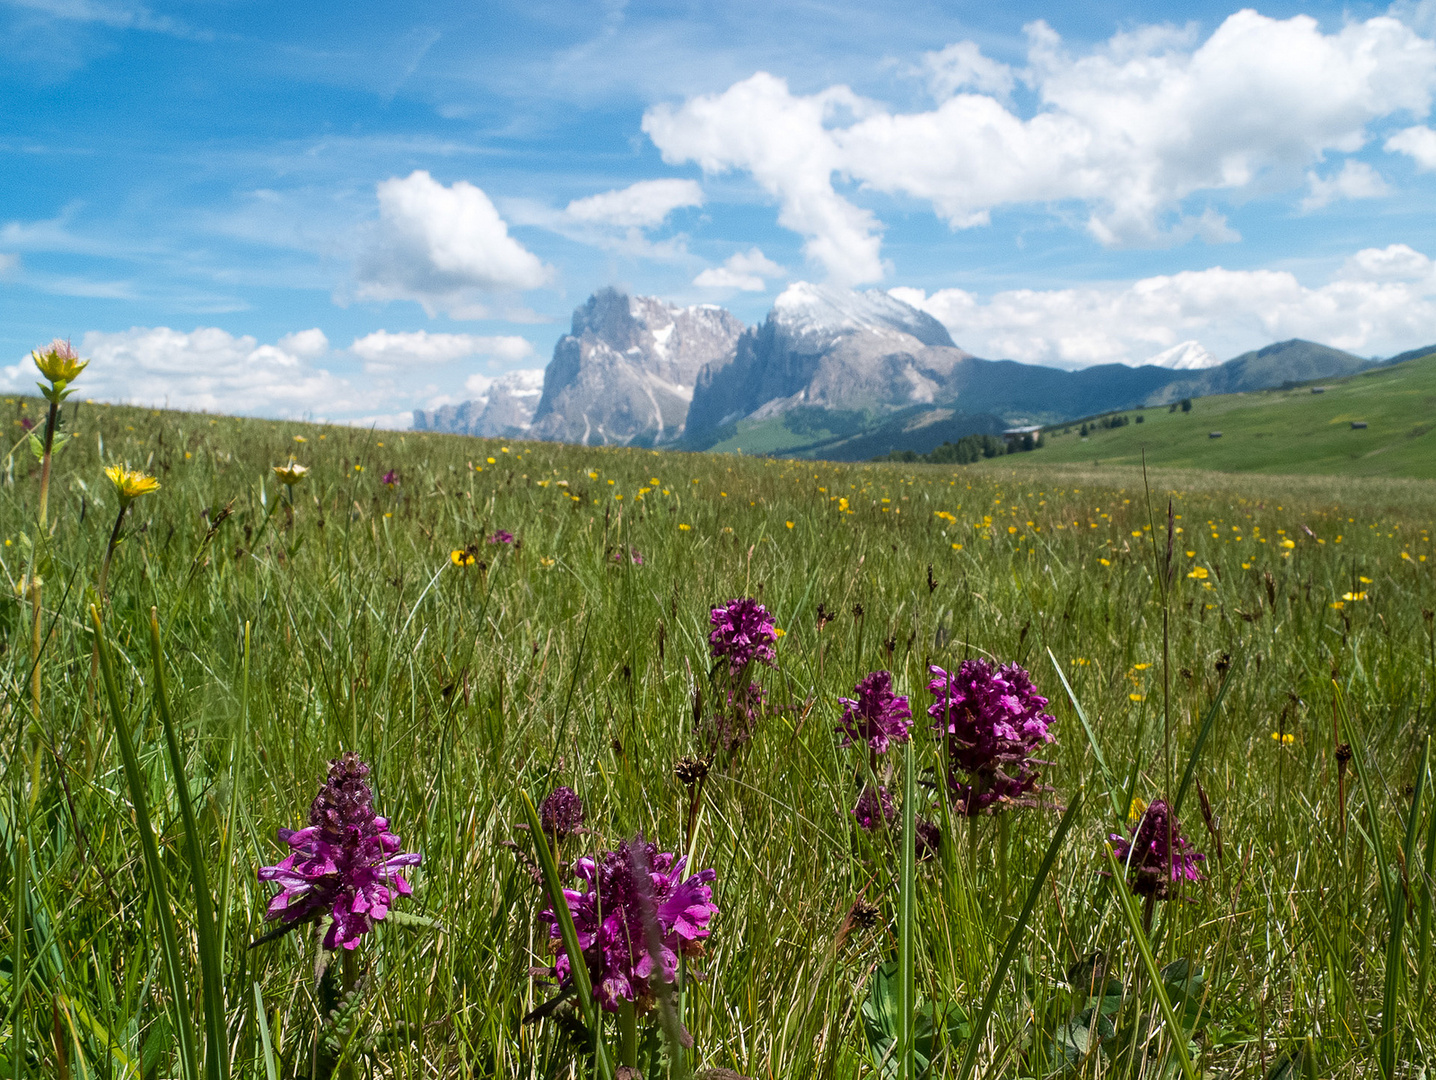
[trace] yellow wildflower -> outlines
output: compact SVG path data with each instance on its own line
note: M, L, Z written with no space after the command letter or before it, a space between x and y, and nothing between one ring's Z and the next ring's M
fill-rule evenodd
M1144 800L1139 797L1134 797L1129 805L1128 822L1135 823L1141 820L1149 805Z
M690 531L691 526L685 523L680 523L678 527L680 531Z
M1291 733L1284 733L1274 731L1270 734L1272 739L1283 745L1292 745L1295 741L1295 736Z
M451 561L453 565L462 567L473 565L476 561L475 552L471 549L454 549L451 553Z
M1208 579L1209 573L1205 567L1197 566L1185 576L1189 578L1200 580Z
M302 480L308 471L308 467L299 464L291 458L287 464L273 467L273 471L278 479L287 486L292 486Z
M114 465L105 468L104 472L114 486L123 506L143 495L151 493L158 489L160 485L157 479L139 470L133 470L125 466Z

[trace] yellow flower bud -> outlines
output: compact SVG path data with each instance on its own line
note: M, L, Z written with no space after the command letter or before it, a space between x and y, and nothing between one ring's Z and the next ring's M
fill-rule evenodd
M43 376L54 385L73 381L88 364L89 360L81 360L69 342L56 337L46 349L31 351L32 359Z

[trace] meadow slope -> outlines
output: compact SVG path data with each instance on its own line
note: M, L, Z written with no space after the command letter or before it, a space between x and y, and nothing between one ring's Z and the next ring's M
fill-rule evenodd
M1164 407L1130 410L1124 416L1143 416L1143 423L1080 434L1080 424L1064 425L1047 432L1042 451L1010 459L1019 467L1041 469L1057 463L1139 465L1144 451L1149 465L1240 472L1436 478L1436 354L1321 384L1325 392L1313 393L1310 386L1198 398L1189 413ZM1352 421L1365 422L1366 428L1352 429Z
M637 832L716 871L712 933L682 1006L694 1064L756 1078L884 1076L873 971L896 950L896 830L861 831L851 812L871 761L833 733L858 678L884 668L913 703L917 813L942 829L939 855L916 866L916 988L951 1013L927 1075L953 1078L1062 808L1081 802L972 1052L976 1076L1176 1076L1182 1047L1205 1076L1370 1076L1388 1045L1406 1076L1435 1063L1436 1013L1429 990L1433 815L1429 782L1406 831L1436 697L1434 483L1151 473L1150 499L1131 469L1045 469L1042 451L976 468L840 465L377 432L88 405L65 409L75 440L56 460L48 511L53 534L37 547L37 465L21 444L0 477L3 673L0 888L10 915L0 927L1 1059L27 1076L179 1076L174 983L159 957L160 902L147 873L113 719L96 684L86 615L119 505L100 466L121 461L156 474L161 488L134 501L109 573L105 622L184 953L182 999L199 1008L197 915L147 639L151 607L160 619L168 689L221 933L225 1041L234 1076L320 1076L345 1053L373 1077L541 1077L593 1075L566 1012L522 1023L552 992L531 970L552 963L521 805L564 783L584 800L587 828L562 853L608 848ZM371 763L376 805L421 864L395 909L439 925L380 924L344 967L355 988L338 1025L324 1026L334 975L316 986L314 937L304 930L256 946L272 890L254 875L283 854L274 830L303 826L326 762L349 749ZM927 720L927 668L978 657L1023 663L1050 703L1055 741L1042 752L1047 805L968 822L954 815ZM1155 962L1190 966L1169 988L1184 1032L1167 1026L1102 852L1133 804L1171 795L1210 716L1180 824L1204 855L1203 878L1152 912ZM706 752L720 691L710 674L709 608L740 595L761 600L783 630L751 742L713 756L694 820L674 762ZM29 711L31 606L21 583L34 552L44 555L40 712ZM1181 422L1236 429L1201 402L1191 418L1149 413L1144 435ZM282 490L270 468L295 455L310 472ZM902 792L902 756L877 758L877 779ZM1174 509L1171 596L1162 591L1168 499ZM1389 933L1396 896L1411 899L1405 935ZM1055 670L1059 665L1091 725L1089 738ZM1350 717L1334 734L1334 693Z

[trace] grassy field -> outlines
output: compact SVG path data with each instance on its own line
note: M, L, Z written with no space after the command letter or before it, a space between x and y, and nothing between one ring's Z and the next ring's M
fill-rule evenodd
M921 1004L914 1076L1417 1076L1436 1062L1436 1011L1430 991L1434 805L1423 755L1436 701L1434 484L1416 480L1282 479L1154 470L1149 498L1136 471L1112 466L1044 469L1063 447L972 468L841 465L470 440L83 405L64 409L74 440L55 461L44 533L37 528L39 467L22 444L6 460L0 487L3 652L0 982L0 1077L184 1077L186 1045L209 1046L206 1076L591 1077L599 1067L571 1005L524 1024L553 990L530 972L553 964L523 802L567 784L583 799L587 827L560 854L607 850L637 832L715 872L711 936L679 1003L692 1044L670 1074L725 1068L751 1078L897 1077L903 958ZM376 807L421 864L391 916L316 982L316 937L306 928L258 945L272 888L255 877L284 854L274 830L303 826L327 761L351 749L371 764ZM1051 704L1045 806L963 821L940 779L944 745L927 731L927 667L980 656L1024 664ZM709 608L743 595L764 603L783 630L751 742L715 753L697 797L673 772L681 756L705 754L724 686L708 652ZM1190 761L1193 782L1178 812L1204 876L1149 911L1107 872L1106 837L1126 832L1134 800L1174 799ZM916 716L910 768L901 748L873 761L833 733L858 678L888 669ZM104 632L136 758L128 771L87 622L119 503L101 465L124 462L157 475L161 488L132 502L108 576ZM942 831L938 855L904 874L902 826L863 832L851 811L872 766L891 792ZM195 818L187 828L150 651L150 609L157 609L167 698ZM1236 424L1203 401L1189 418L1158 413L1110 438ZM670 1076L668 1044L652 1014L637 1019L641 1076ZM40 663L32 666L31 566L43 578ZM286 493L270 470L293 454L310 472ZM1373 375L1316 403L1346 412ZM625 1019L608 1016L601 1041L623 1057ZM1171 592L1164 595L1168 499L1174 511ZM1383 434L1375 396L1362 400L1373 440ZM40 416L34 400L10 402L18 420ZM159 840L147 854L143 810Z
M1309 387L1197 398L1190 413L1165 407L1133 410L1124 415L1144 421L1113 429L1096 429L1084 438L1076 424L1049 431L1042 452L1020 457L1021 467L1040 470L1056 463L1139 464L1143 450L1150 465L1235 472L1436 478L1436 355L1326 383L1324 393L1314 394ZM1366 429L1352 429L1351 421L1366 422Z

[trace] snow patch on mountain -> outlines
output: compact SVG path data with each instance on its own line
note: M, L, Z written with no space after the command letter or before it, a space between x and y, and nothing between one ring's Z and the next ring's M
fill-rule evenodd
M1172 370L1200 370L1219 366L1222 362L1210 353L1197 340L1187 340L1150 357L1135 366L1148 365L1166 368Z
M770 318L791 337L819 339L826 344L845 334L865 331L883 335L906 334L929 346L950 346L954 344L946 328L934 317L880 290L855 291L830 285L795 281L776 298Z

